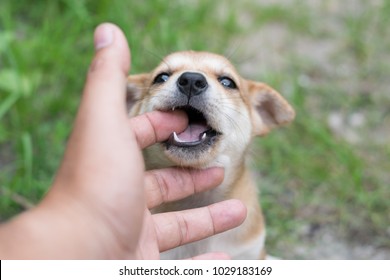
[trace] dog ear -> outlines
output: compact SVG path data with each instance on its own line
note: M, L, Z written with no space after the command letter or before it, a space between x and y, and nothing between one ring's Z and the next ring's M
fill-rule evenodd
M252 107L252 118L254 130L254 134L261 136L266 134L274 128L291 122L295 116L295 111L285 99L275 90L269 86L263 83L251 81L247 81L247 89L249 94Z
M128 76L127 91L126 98L127 108L129 112L133 107L136 102L142 98L142 95L144 91L148 88L149 74L147 73L142 73L144 74L140 74L132 75Z

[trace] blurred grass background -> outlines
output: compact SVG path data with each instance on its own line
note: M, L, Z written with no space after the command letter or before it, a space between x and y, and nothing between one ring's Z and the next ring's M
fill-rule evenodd
M186 49L203 50L226 54L245 77L266 82L277 89L292 103L297 112L297 118L293 124L256 141L253 151L255 171L259 174L260 197L267 221L267 246L269 252L283 258L390 258L390 171L390 34L390 0L306 1L293 0L283 1L163 1L73 0L51 1L1 0L0 16L0 220L4 220L37 202L46 191L59 164L78 104L86 72L93 54L92 39L94 28L101 22L110 21L119 25L125 32L132 50L132 72L150 71L167 53Z

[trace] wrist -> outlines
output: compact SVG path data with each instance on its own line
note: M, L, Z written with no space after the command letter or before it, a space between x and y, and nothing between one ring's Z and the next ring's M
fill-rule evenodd
M89 217L81 209L73 210L62 203L58 203L55 207L50 202L46 201L35 208L21 214L0 226L0 259L103 259L110 258L111 251L106 244L112 244L113 250L115 249L115 243L110 241L110 234L108 229L100 227L96 222L96 220Z

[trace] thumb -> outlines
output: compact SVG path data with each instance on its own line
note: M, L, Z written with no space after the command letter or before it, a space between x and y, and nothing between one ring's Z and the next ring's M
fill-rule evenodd
M94 36L95 56L91 64L88 74L81 102L81 111L86 111L92 119L102 115L102 111L108 114L113 113L113 117L119 112L126 115L125 100L127 78L130 66L130 53L128 44L124 34L116 25L109 23L103 23L96 28ZM109 108L114 112L106 112Z
M130 63L130 53L126 38L121 30L115 25L108 23L103 23L96 28L94 36L95 54L89 70L72 133L68 142L60 174L66 174L68 178L86 178L88 174L83 170L96 170L94 177L103 176L106 167L102 163L109 163L117 168L118 174L128 174L128 168L127 159L135 157L142 163L142 157L132 131L128 129L128 118L125 99L126 93L127 75ZM136 171L140 174L144 169L141 163ZM122 167L124 173L120 173ZM104 182L102 177L100 183Z

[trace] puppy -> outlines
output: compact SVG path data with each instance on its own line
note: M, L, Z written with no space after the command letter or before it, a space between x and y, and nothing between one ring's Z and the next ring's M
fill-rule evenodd
M162 253L162 258L173 259L181 259L212 251L221 251L229 253L233 259L255 259L264 258L265 225L259 202L259 197L256 183L249 170L247 156L251 140L256 136L263 136L274 128L292 121L295 116L294 110L280 94L264 83L247 80L241 77L230 62L222 56L206 52L184 51L169 55L150 73L129 76L127 101L131 117L132 116L155 110L168 111L179 109L187 113L189 121L188 127L181 133L174 132L166 142L154 145L143 152L147 169L163 168L172 166L198 168L205 168L218 166L225 168L225 177L223 183L215 189L157 208L156 212L173 211L200 207L231 198L239 199L248 207L247 218L241 226L227 232Z

